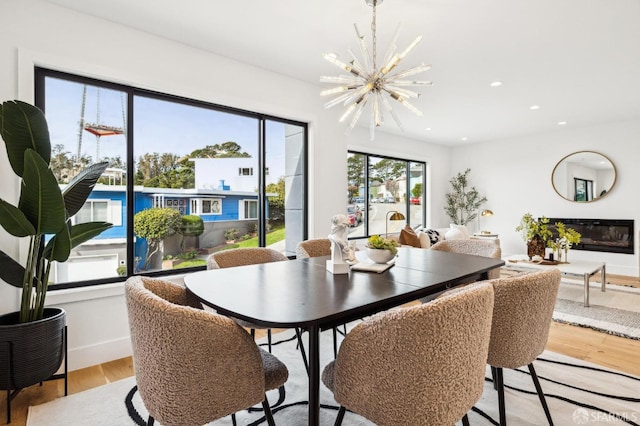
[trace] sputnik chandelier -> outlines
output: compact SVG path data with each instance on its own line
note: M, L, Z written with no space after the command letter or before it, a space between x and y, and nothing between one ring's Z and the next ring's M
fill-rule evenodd
M409 98L417 99L420 94L406 88L412 86L428 86L433 84L429 81L406 80L406 78L421 73L430 69L430 65L422 64L402 72L391 74L403 58L422 40L422 36L418 36L406 49L398 53L396 44L399 33L400 25L396 30L388 49L385 55L382 68L377 68L376 7L384 0L365 0L368 5L372 6L372 20L371 24L372 40L372 49L370 54L364 37L360 32L356 24L354 25L359 44L362 61L349 49L349 53L352 58L350 62L346 63L339 60L336 54L330 53L322 54L325 59L350 74L335 76L322 76L319 80L323 83L337 84L338 86L322 91L320 96L339 95L323 105L327 109L342 103L345 109L338 122L343 122L353 115L345 133L349 135L361 116L365 106L371 101L370 137L373 141L375 134L375 127L380 127L383 123L383 107L387 110L401 130L404 130L401 123L388 98L390 98L400 103L420 117L424 114L409 102Z

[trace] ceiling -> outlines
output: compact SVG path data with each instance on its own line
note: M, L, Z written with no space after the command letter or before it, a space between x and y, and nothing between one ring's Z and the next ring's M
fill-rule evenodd
M420 34L424 39L397 67L401 71L425 62L432 65L432 69L414 78L433 81L433 86L420 88L421 96L414 104L425 114L420 118L400 105L394 106L405 128L404 136L449 146L551 132L560 130L640 118L640 0L385 0L377 9L378 56L383 56L398 23L402 24L398 45L401 50ZM347 49L359 50L353 24L370 40L371 8L362 0L325 0L313 2L305 0L184 0L45 0L52 3L121 24L318 85L318 91L332 86L319 84L319 75L341 75L339 69L322 58L321 53L335 53L346 62L350 59ZM385 118L385 124L379 131L402 134L390 116ZM360 126L369 124L366 116L360 119ZM333 107L337 119L341 114L340 107ZM503 86L491 87L493 81L501 81ZM318 96L319 105L329 100Z

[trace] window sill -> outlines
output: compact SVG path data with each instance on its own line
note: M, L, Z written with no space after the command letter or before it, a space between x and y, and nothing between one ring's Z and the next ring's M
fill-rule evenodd
M124 295L124 285L125 281L115 283L94 285L94 286L81 287L51 291L47 292L47 305L55 305L85 301L111 297L116 297ZM158 279L163 279L177 283L182 283L185 274L179 274L160 277Z

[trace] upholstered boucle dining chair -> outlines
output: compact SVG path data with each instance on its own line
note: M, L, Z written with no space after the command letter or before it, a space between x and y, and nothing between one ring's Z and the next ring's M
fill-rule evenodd
M296 247L296 252L297 258L310 258L314 257L327 256L331 255L331 241L327 238L320 238L314 239L306 240L299 242Z
M331 256L331 241L327 238L321 238L317 239L305 240L298 243L296 247L296 254L298 259L302 259L316 257L327 256ZM339 330L338 327L333 327L333 335L334 359L337 355L338 345L337 337L338 333L342 334L343 336L347 334L346 325L343 325L342 330Z
M289 260L287 256L276 250L265 247L248 247L246 248L238 248L220 251L213 253L207 257L207 269L213 269L224 268L249 265Z
M206 260L207 264L207 269L215 269L242 266L289 260L287 256L280 252L270 248L260 247L251 247L247 248L237 248L216 252L208 256ZM235 320L243 327L249 328L252 335L255 340L255 329L264 329L266 328L240 319ZM267 337L268 351L272 352L272 336L271 329L267 328Z
M289 261L288 257L282 253L273 249L264 247L249 247L232 249L216 252L208 256L207 261L207 269L215 269L242 266L283 261ZM305 368L308 374L309 369L308 362L302 340L300 329L296 328L295 331ZM255 339L255 329L264 329L266 327L236 318L236 320L240 326L250 329L251 336ZM272 352L272 330L267 327L267 339L268 351Z
M506 425L506 416L503 374L503 368L516 368L527 366L549 424L553 424L550 412L532 362L544 351L547 341L558 290L562 274L556 269L542 271L519 274L505 279L493 280L495 298L491 337L487 362L491 366L499 401L500 425Z
M462 239L458 240L446 240L440 241L431 246L430 250L438 250L447 252L465 254L500 259L502 254L500 246L493 241L489 240L471 239ZM500 268L496 268L488 272L488 279L495 279L500 277Z
M167 281L136 276L128 279L125 284L125 292L133 352L134 368L138 392L149 414L149 425L153 425L156 420L165 425L205 424L231 414L235 425L235 413L261 402L270 426L274 423L265 393L269 390L278 388L286 382L288 375L287 367L274 356L259 348L247 333L232 319L203 310L200 304L184 287Z
M435 250L453 253L465 254L500 259L502 254L500 246L493 241L489 240L471 239L465 239L455 240L443 240L436 243L429 248ZM500 268L491 269L487 274L489 279L495 279L500 277ZM426 303L438 297L442 294L447 292L448 290L419 299L422 303Z
M493 308L493 287L488 281L469 285L457 292L417 306L387 311L373 316L355 326L347 335L340 348L337 359L326 366L322 375L323 382L332 391L337 402L341 405L336 422L341 423L347 409L359 414L379 425L452 425L462 418L464 424L468 424L467 413L479 399L483 391Z

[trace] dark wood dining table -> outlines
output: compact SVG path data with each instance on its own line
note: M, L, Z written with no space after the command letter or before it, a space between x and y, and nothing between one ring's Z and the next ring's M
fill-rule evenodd
M504 264L504 260L414 248L400 248L394 265L383 273L351 271L347 274L332 274L326 270L326 257L310 258L196 272L186 275L184 279L187 289L203 303L215 309L218 313L245 320L270 328L303 328L308 330L309 376L309 425L318 425L320 420L320 385L319 336L321 331L437 293L448 288L487 278L487 272Z

